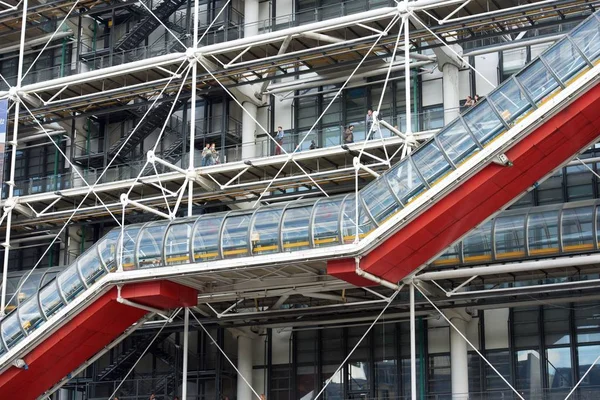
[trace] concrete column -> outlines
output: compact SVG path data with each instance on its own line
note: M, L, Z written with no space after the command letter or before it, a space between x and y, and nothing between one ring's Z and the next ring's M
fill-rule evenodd
M244 36L247 37L256 36L258 33L259 7L259 0L244 0Z
M450 344L452 395L452 400L467 400L469 391L468 382L468 360L467 343L456 330L450 327ZM466 336L467 323L463 317L455 317L450 320L459 331Z
M250 383L252 382L252 339L244 335L240 335L237 337L238 343L238 360L237 367L241 375ZM237 380L237 400L253 400L253 393L251 389L241 376L238 375Z
M445 111L444 116L444 122L446 126L448 124L459 115L460 100L459 93L459 69L454 63L446 63L442 66L443 78L443 106Z
M243 106L248 112L243 112L242 121L242 159L245 160L256 157L256 147L255 143L256 139L256 124L252 118L256 119L258 109L256 105L250 102L244 102Z

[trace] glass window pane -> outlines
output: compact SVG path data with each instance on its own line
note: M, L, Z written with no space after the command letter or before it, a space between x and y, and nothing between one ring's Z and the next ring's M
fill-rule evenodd
M407 159L398 164L387 173L385 175L392 189L404 204L406 205L424 191L425 186L418 175L413 166Z
M442 177L446 172L451 170L451 166L444 157L437 144L435 141L431 141L423 146L412 155L413 161L423 177L430 185Z
M534 256L552 254L558 252L558 211L547 211L545 212L530 213L528 221L528 233L529 255Z
M466 129L460 120L457 120L451 125L439 133L437 137L446 155L457 165L459 164L476 151L477 151L478 147L472 137L468 134Z
M39 296L41 304L45 314L49 318L65 306L62 300L58 291L57 285L57 281L53 281L42 289Z
M168 221L161 221L157 223L151 223L144 227L137 240L138 242L137 267L141 269L158 267L163 264L162 256L164 235L168 226Z
M222 240L223 258L235 258L249 255L248 231L251 214L247 213L242 215L233 215L231 214L226 217L222 234Z
M526 398L537 398L541 393L542 385L541 376L541 358L539 352L536 350L523 350L517 351L516 358L516 372L515 376L516 380L516 389Z
M575 251L594 250L593 240L594 236L593 227L593 207L580 207L582 208L564 209L562 217L562 239L563 251Z
M280 208L269 208L265 209L259 209L255 214L253 218L252 229L251 233L252 249L253 254L267 254L274 253L279 251L279 226L283 210Z
M473 230L463 241L464 262L469 263L491 261L491 249L492 243L491 220Z
M488 98L495 106L504 120L508 123L510 123L514 121L526 112L532 108L532 106L522 90L518 86L514 79L511 79L501 87L490 94Z
M570 41L565 38L546 51L542 56L548 65L563 83L566 83L587 65L579 53L574 47Z
M553 348L547 350L547 371L548 385L551 393L556 395L557 391L566 395L572 386L571 373L572 375L571 353L570 348Z
M85 290L83 283L79 277L76 264L73 264L70 266L58 276L59 285L67 301L71 302L77 295Z
M193 223L191 220L190 222L173 224L169 226L168 231L165 237L165 265L176 265L190 263L190 245L192 233Z
M105 269L100 260L100 258L97 253L97 247L93 246L80 257L77 262L81 271L81 273L85 280L87 285L90 286L94 283L101 277L107 273Z
M539 104L548 98L550 94L554 92L559 86L557 82L543 64L541 60L538 59L521 73L517 77L522 86L536 103Z
M354 195L349 195L344 202L342 208L342 227L343 243L353 243L356 237L356 204ZM375 228L375 225L370 218L363 206L362 201L359 201L359 211L358 218L359 222L358 226L359 232L359 239L363 238Z
M17 313L13 312L7 317L2 321L1 328L1 332L4 339L9 348L13 347L25 337L25 336L21 329L19 321L17 319Z
M37 298L36 296L31 297L19 307L19 313L21 321L21 325L25 330L28 334L36 329L44 322L44 319L38 305Z
M21 303L33 295L38 292L40 282L43 276L44 272L38 271L34 271L28 278L27 274L23 275L19 283L19 292L17 296L19 305Z
M580 26L573 30L569 35L575 43L590 60L595 61L600 54L600 21L595 18L590 18Z
M509 216L497 218L495 222L495 242L496 258L499 259L525 257L525 214L521 215Z
M116 270L116 249L120 232L119 228L111 231L102 239L98 245L98 251L100 255L103 262L110 271L113 272Z
M291 251L305 249L310 247L309 238L309 222L312 206L306 206L304 207L290 208L285 210L282 223L282 229L283 251Z
M484 100L469 110L463 117L465 122L473 134L481 144L486 144L487 143L497 136L504 130L504 126L492 109L487 100Z
M339 221L341 205L343 198L338 197L333 199L323 199L316 204L312 222L313 236L313 242L315 247L321 247L334 245L340 243L340 230Z
M460 264L460 243L456 245L449 247L445 252L432 262L432 265L436 266L455 265Z
M400 204L396 200L394 196L390 192L384 177L373 182L360 191L360 195L367 206L371 215L380 224L385 221L401 208Z
M591 370L582 381L579 385L583 388L587 387L591 389L590 396L585 396L586 391L581 389L582 397L579 398L596 398L597 394L598 386L600 386L600 364L597 363L592 367L591 367L595 360L600 353L600 345L591 345L589 346L579 346L577 350L578 360L578 380L582 378L585 373L591 368Z
M547 346L566 345L570 343L570 310L565 308L558 308L551 306L545 306L543 310L544 326L544 342Z
M193 238L193 248L194 260L197 262L201 262L218 259L219 257L219 235L224 216L202 216L195 224Z
M136 240L139 233L141 229L141 225L133 225L135 226L126 227L124 231L124 239L119 239L117 251L117 257L121 256L122 260L123 270L130 270L135 268L134 259L134 253L136 245ZM123 250L120 250L121 240L122 240Z

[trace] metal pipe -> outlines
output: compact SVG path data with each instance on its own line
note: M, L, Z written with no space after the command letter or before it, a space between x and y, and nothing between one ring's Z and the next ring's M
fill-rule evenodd
M185 308L184 319L183 346L183 361L182 384L182 399L187 399L187 387L188 365L189 341L189 314L190 312L188 307ZM198 3L198 1L195 2Z
M31 48L40 44L45 44L48 40L48 39L52 37L52 33L44 36L28 40L25 46ZM10 53L20 49L20 44L16 44L14 45L0 47L0 55L2 55ZM73 36L73 32L69 30L69 31L57 33L52 40L59 40L69 36Z
M547 36L526 40L520 40L504 44L493 46L485 47L463 54L463 58L464 57L476 56L516 48L533 45L547 43L557 41L567 35L563 34L558 35Z
M0 297L0 318L5 317L6 295L8 269L10 246L10 240L12 216L15 201L14 196L16 162L18 139L19 114L20 108L20 100L17 95L17 93L13 93L16 103L14 108L13 137L11 143L12 152L11 157L11 162L8 185L9 185L9 192L4 204L7 209L6 228L4 247L4 256L2 286ZM23 0L23 7L21 23L20 46L16 87L17 91L21 85L23 70L24 49L26 34L27 20L28 0ZM8 91L10 93L13 88Z
M471 268L462 268L454 270L444 271L436 271L428 272L415 276L415 279L422 281L442 280L447 279L451 280L462 278L468 278L474 275L483 276L540 270L545 270L558 268L575 267L593 264L600 263L600 254L591 254L591 255L572 257L566 257L533 261L528 261L496 265L484 266L475 266Z
M416 361L416 334L415 311L415 293L414 282L409 283L409 295L410 317L410 347L411 387L411 400L417 400L417 379L416 372L417 374Z
M355 271L357 275L361 277L374 282L380 285L388 288L394 290L400 290L402 286L393 283L376 276L365 271L361 269L357 266L356 271Z
M406 133L409 138L412 133L411 108L411 93L410 89L411 85L410 68L410 63L404 63L405 85L405 91L406 113ZM410 22L407 14L404 18L404 56L405 60L408 60L410 55L410 46L409 35L410 33L409 28Z

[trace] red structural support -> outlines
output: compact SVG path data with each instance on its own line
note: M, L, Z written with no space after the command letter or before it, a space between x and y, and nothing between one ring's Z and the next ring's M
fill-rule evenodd
M465 181L395 233L362 258L360 264L361 269L391 282L398 282L456 241L462 236L513 200L536 182L574 156L600 136L600 85L596 85L524 138L515 143L505 154L514 163L511 168L492 163ZM356 275L354 259L328 261L328 273L358 286L366 286L375 284Z
M22 400L35 399L76 368L97 353L147 313L147 311L117 302L117 288L112 289L74 316L59 329L46 338L27 354L23 358L28 365L28 370L12 367L0 375L0 399L18 399ZM197 290L168 281L155 281L125 285L122 290L122 297L135 302L165 310L170 308L193 306L197 304Z

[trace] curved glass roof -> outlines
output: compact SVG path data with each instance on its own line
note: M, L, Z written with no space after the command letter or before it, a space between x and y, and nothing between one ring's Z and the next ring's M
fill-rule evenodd
M451 123L413 153L387 171L360 191L357 211L354 194L259 208L255 210L235 211L205 215L196 218L154 222L125 227L123 241L123 266L125 270L149 268L292 251L351 243L358 237L362 238L417 198L538 107L546 102L596 64L600 55L600 20L597 13L583 22L565 37L550 47L521 71L490 92L488 96ZM24 301L0 323L0 356L16 345L103 276L116 270L115 254L119 254L120 230L113 230L83 254L70 266ZM550 243L527 248L528 253L549 251ZM533 224L544 224L552 218L542 215ZM461 258L466 259L470 247L463 245ZM354 222L358 215L358 233Z
M462 241L451 247L442 255L430 264L434 266L453 266L465 264L482 264L548 256L555 256L559 254L582 253L600 250L600 200L564 204L553 206L546 206L506 211L470 232Z

